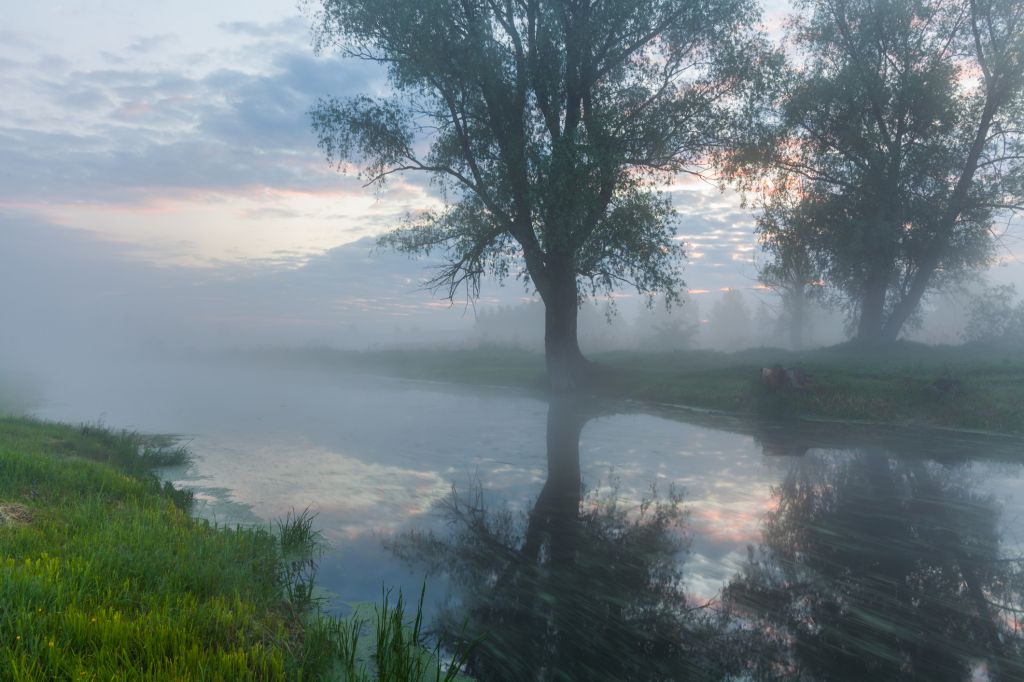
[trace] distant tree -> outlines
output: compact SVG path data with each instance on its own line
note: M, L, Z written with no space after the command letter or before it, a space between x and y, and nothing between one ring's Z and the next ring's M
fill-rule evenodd
M638 347L645 350L661 352L685 349L692 346L700 329L699 308L698 303L684 292L677 305L669 307L655 300L652 305L643 307L639 312L633 323L634 338Z
M779 311L777 307L770 304L765 300L758 300L752 320L751 344L761 346L770 346L779 345L785 321L785 311Z
M538 301L532 301L514 305L506 305L484 308L478 313L474 329L474 335L479 343L490 346L507 347L528 350L537 350L543 346L542 332L544 315L543 304Z
M668 196L652 189L652 182L683 173L699 174L749 118L740 109L762 82L762 46L752 29L759 15L753 0L321 0L315 19L315 45L386 66L395 96L321 100L311 113L320 146L332 163L361 162L367 182L379 184L394 173L423 172L437 182L446 208L421 215L382 241L405 252L444 251L448 262L429 283L452 298L461 290L476 295L482 275L517 276L534 285L545 305L545 349L551 386L569 389L587 376L587 365L577 342L577 312L581 298L624 285L677 298L683 249L674 238L673 211Z
M474 335L476 342L484 345L536 351L542 351L544 347L544 325L545 311L543 303L537 299L519 304L480 308L474 326ZM581 345L585 348L607 350L624 347L627 343L625 325L607 302L604 306L592 305L581 305L578 316L578 333Z
M1024 301L1017 301L1016 288L1012 285L1001 285L988 288L968 303L968 319L963 335L964 341L973 342L995 343L1019 348L1024 347Z
M1012 0L800 0L791 31L798 59L779 101L780 118L769 159L776 172L767 186L768 194L790 193L813 208L814 232L798 234L794 243L803 245L823 267L829 285L847 297L861 341L894 340L917 311L926 293L963 273L985 265L991 256L991 224L1000 211L1021 209L1024 195L1024 2ZM790 231L802 232L804 225L779 223L780 230L765 233L769 240L781 239Z
M769 259L758 267L758 277L761 282L779 295L783 304L784 321L788 331L790 346L795 350L803 347L810 318L809 311L811 304L821 300L823 291L821 269L815 257L816 253L818 221L815 215L807 210L809 206L797 200L794 204L790 195L779 193L767 204L756 222L761 248L769 255Z
M717 348L728 350L735 350L748 345L751 339L751 317L749 309L741 292L736 289L728 289L714 305L708 320L707 339Z

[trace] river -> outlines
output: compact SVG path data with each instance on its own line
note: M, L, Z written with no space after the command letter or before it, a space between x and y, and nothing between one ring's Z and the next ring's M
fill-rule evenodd
M267 523L308 507L328 545L317 574L331 610L344 612L356 603L378 601L385 587L415 595L426 580L428 614L438 631L457 641L463 628L488 633L470 661L480 679L659 679L746 676L864 679L982 679L1019 673L1016 615L1024 582L1018 558L1024 556L1024 446L1014 439L936 431L826 424L773 423L610 402L549 402L531 392L402 381L290 369L231 368L184 364L137 367L116 380L84 372L68 378L37 413L42 417L179 435L191 445L193 463L161 474L197 492L196 513L221 524Z

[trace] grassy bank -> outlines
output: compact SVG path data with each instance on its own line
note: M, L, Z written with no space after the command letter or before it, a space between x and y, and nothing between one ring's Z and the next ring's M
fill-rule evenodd
M151 472L154 466L180 463L188 455L169 440L87 426L78 427L0 416L0 670L2 679L134 680L139 679L210 680L284 679L415 680L433 676L442 664L426 650L417 630L412 637L401 605L378 608L373 636L363 637L367 622L329 619L318 614L311 596L316 540L308 515L291 516L275 529L219 529L188 514L192 494L161 483Z
M871 351L848 345L795 353L779 349L754 349L732 354L701 350L660 353L624 352L591 354L597 368L591 391L607 397L676 404L742 414L873 421L892 424L920 424L1011 433L1024 433L1024 351L975 347L935 347L903 342ZM424 380L543 389L545 378L543 357L538 353L492 348L481 349L344 352L329 349L249 353L248 361L368 373ZM776 365L802 368L811 375L813 386L805 391L766 389L759 381L761 368Z
M799 353L759 348L737 354L687 353L655 355L620 353L598 358L608 368L597 381L597 391L640 400L678 404L754 415L859 420L892 424L927 425L1008 433L1024 433L1024 353L975 348L937 348L901 342L883 350L867 351L849 345ZM760 369L777 365L801 368L811 376L811 386L805 390L766 388L760 381Z

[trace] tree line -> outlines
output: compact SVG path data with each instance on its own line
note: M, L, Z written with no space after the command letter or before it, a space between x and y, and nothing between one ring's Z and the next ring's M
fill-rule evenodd
M310 114L320 146L333 165L356 163L369 184L381 184L397 173L429 174L445 207L413 216L382 239L383 244L413 253L443 253L445 262L429 283L451 298L478 294L481 277L517 278L536 290L545 305L545 350L551 386L569 389L586 381L590 370L577 341L578 308L583 299L626 287L676 303L684 286L680 271L685 254L675 234L679 219L666 188L682 174L738 186L758 213L757 234L770 260L761 268L763 281L780 290L795 317L810 298L825 297L848 311L857 340L867 343L894 340L914 317L927 293L992 261L997 220L1023 207L1024 181L1024 3L1020 0L800 0L779 42L768 39L757 3L746 0L321 0L314 11L315 46L381 65L389 71L391 90L388 95L322 99Z

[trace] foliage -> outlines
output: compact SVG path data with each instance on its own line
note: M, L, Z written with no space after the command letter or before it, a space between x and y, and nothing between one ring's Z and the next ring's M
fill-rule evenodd
M742 294L739 290L730 288L724 292L721 297L714 305L709 316L706 332L706 341L715 347L724 350L734 350L748 344L752 334L750 311Z
M314 514L308 508L298 514L292 509L284 519L277 522L276 527L280 553L279 568L286 602L298 617L311 611L316 604L314 593L317 562L322 550L323 542L321 534L313 529Z
M338 669L341 678L347 682L368 682L372 680L410 682L459 682L466 679L459 674L477 642L470 640L445 663L440 643L428 650L423 618L424 586L411 621L406 616L406 603L401 591L393 604L389 590L384 592L380 607L375 606L372 618L365 617L359 612L347 619L336 622L330 641L338 643L341 663ZM375 646L369 654L363 651L362 636L370 623Z
M1024 89L1024 8L1014 0L889 0L805 0L791 23L789 35L797 51L787 84L780 92L777 126L767 155L758 157L773 169L764 185L765 215L761 222L762 239L779 254L798 252L824 274L829 286L845 298L862 338L895 339L929 291L987 263L992 255L992 222L1001 211L1020 209L1024 175L1024 132L1019 125Z
M544 265L530 266L534 253L572 255L575 273L604 289L626 278L644 291L674 287L676 280L669 267L679 248L669 237L670 207L644 183L648 178L697 169L702 158L718 149L737 123L726 107L741 95L755 57L748 27L756 17L754 6L741 0L710 2L581 3L541 1L507 3L405 2L387 4L349 0L325 0L317 18L317 47L338 46L348 54L387 65L396 98L324 99L311 115L323 149L336 162L359 158L366 178L375 183L398 171L426 171L445 187L453 201L444 212L424 215L412 230L394 233L389 243L413 250L447 246L454 258L438 283L476 285L483 271L506 275L517 251L524 248L529 272L543 293Z
M813 250L811 245L818 243L819 218L808 212L810 202L795 200L787 193L778 193L766 201L758 218L756 230L762 250L771 257L758 267L758 276L761 283L778 293L782 299L784 316L790 331L790 347L800 349L804 343L805 332L809 321L809 305L823 298L821 253Z
M1024 301L1016 301L1016 288L1012 285L1001 285L988 288L970 301L968 309L968 320L964 333L964 340L969 342L992 343L1018 348L1024 346Z
M0 667L14 679L87 679L172 678L240 679L249 677L280 678L296 666L297 643L285 611L280 608L276 540L264 530L218 529L193 519L151 478L128 474L112 467L123 464L138 472L146 465L138 453L138 437L91 427L78 428L5 418L0 424L0 500L22 504L32 517L28 523L0 527L0 559L4 578L0 584Z
M640 349L656 352L664 352L685 349L692 346L700 332L700 315L698 301L683 292L677 305L669 305L664 301L656 298L651 300L649 305L640 309L633 323L633 341Z

